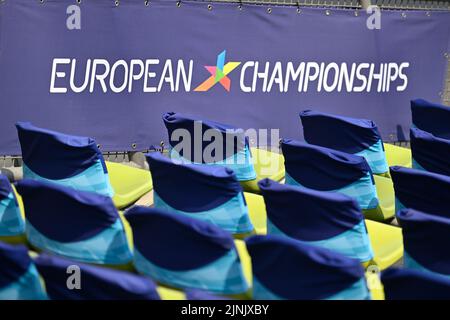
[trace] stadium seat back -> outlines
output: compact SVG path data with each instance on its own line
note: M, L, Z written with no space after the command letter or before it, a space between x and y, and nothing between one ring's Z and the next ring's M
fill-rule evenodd
M388 171L388 167L385 154L384 147L377 125L371 120L353 118L340 116L327 113L306 110L300 113L300 116L303 127L304 138L309 143L326 147L348 153L359 155L365 157L374 174L386 174Z
M163 115L163 120L168 132L170 149L169 151L170 157L186 163L209 164L219 165L227 167L234 171L239 181L246 181L256 179L256 174L253 163L249 144L248 140L245 136L244 131L228 125L206 120L199 119L189 116L172 112L168 112Z
M134 264L138 271L167 286L184 289L188 288L205 290L218 294L242 294L248 290L248 285L244 276L242 266L231 234L207 222L154 208L135 206L128 210L125 215L133 230L134 246Z
M4 237L17 236L23 234L25 231L25 224L23 219L21 213L18 202L12 187L7 177L1 174L0 175L0 237Z
M33 179L43 181L49 181L83 191L89 191L112 197L114 194L113 188L111 187L105 162L101 153L97 146L96 142L91 138L64 134L55 131L39 128L27 122L18 122L16 126L22 151L23 165L23 174L24 178Z
M41 250L75 260L83 262L98 264L122 265L131 262L132 253L128 243L123 224L111 198L96 193L80 191L48 182L25 179L18 182L16 187L23 200L26 219L26 234L29 241L33 246Z
M1 242L0 243L0 300L43 300L47 298L44 288L35 265L30 257L28 253L28 248L22 245L11 245Z
M342 193L355 199L363 210L368 210L376 208L379 204L375 184L370 167L364 157L354 155L319 146L309 144L293 140L282 140L281 146L285 160L286 176L286 184L294 185L322 191L329 191Z
M163 209L202 220L210 222L233 234L242 234L250 232L254 229L248 214L248 208L244 198L242 188L234 173L231 169L220 166L211 166L195 164L183 164L168 158L154 151L146 155L152 175L154 191L154 207Z
M450 140L436 137L429 133L417 128L411 128L410 133L410 138L412 157L412 168L450 176Z
M46 254L41 254L35 260L36 266L43 278L45 283L47 293L50 299L57 300L159 300L159 296L157 292L155 283L147 277L127 272L85 264Z
M450 107L443 105L429 102L423 99L416 99L411 101L412 125L422 130L430 133L437 137L445 139L450 139Z
M326 248L362 262L369 262L373 257L373 252L363 216L355 200L342 194L325 192L299 187L280 184L265 178L259 183L264 199L267 212L267 233L291 238L308 244Z
M322 299L333 300L349 299L354 300L363 300L370 299L371 295L367 287L363 268L358 260L352 259L323 248L301 243L292 239L271 235L266 236L253 236L246 239L247 247L252 260L253 272L253 298L259 300L275 300L279 299L302 300Z

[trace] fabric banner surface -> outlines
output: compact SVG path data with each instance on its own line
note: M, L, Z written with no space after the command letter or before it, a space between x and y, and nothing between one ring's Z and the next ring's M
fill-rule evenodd
M244 4L239 8L238 4L192 1L151 0L147 6L143 0L114 1L110 0L81 1L63 0L5 0L0 3L0 155L20 154L14 123L18 121L29 121L38 126L73 134L94 137L104 151L143 150L168 138L161 116L164 112L175 111L244 128L280 129L281 138L302 139L299 111L309 109L376 121L384 140L407 140L411 120L409 100L419 97L438 103L444 88L450 33L450 13L434 11L381 11L380 29L369 29L366 21L372 16L363 10L288 7Z

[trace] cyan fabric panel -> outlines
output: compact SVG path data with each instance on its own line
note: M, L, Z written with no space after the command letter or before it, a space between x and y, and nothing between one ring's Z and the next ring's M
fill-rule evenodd
M0 300L31 299L45 299L45 294L34 265L28 253L28 248L22 245L12 245L0 242Z
M402 228L405 252L404 261L405 266L410 267L426 268L432 272L448 275L450 278L450 251L447 249L450 242L450 219L439 216L429 214L411 209L403 209L397 213L397 218Z
M7 177L1 174L0 175L0 236L15 236L24 233L25 229L25 226L15 194Z
M35 173L24 163L23 166L23 177L26 179L30 179L55 183L63 186L70 187L77 190L89 192L93 192L110 197L114 197L114 191L110 183L108 174L103 172L103 168L100 160L96 160L96 162L90 167L76 175L69 178L54 180L45 178Z
M251 232L254 228L249 216L247 207L243 193L240 193L225 203L213 209L207 210L200 212L195 212L195 213L178 210L172 207L159 197L159 196L155 190L153 194L154 202L154 207L187 216L207 222L211 223L231 233L236 234Z
M36 268L34 264L30 264L28 270L19 278L14 282L4 287L0 287L0 300L47 300L47 295L42 282Z
M267 234L288 237L303 243L328 249L341 254L350 258L356 259L362 262L369 262L374 256L366 226L364 221L362 221L351 229L331 238L322 240L312 241L306 241L289 236L279 229L268 219L267 222Z
M257 176L253 165L253 161L250 148L247 144L243 149L240 150L235 154L224 160L207 163L202 164L208 165L217 165L225 167L231 169L235 173L238 180L241 181L246 181L255 179ZM170 158L176 161L179 161L183 163L188 163L201 164L201 163L191 161L183 157L172 147L169 152Z
M133 230L135 253L135 265L138 270L168 285L184 288L195 288L220 293L242 293L247 290L248 286L243 275L242 267L231 234L207 222L174 213L152 208L135 206L127 211L125 215Z
M436 137L430 133L424 131L417 128L410 128L410 141L413 160L413 168L420 169L444 175L450 176L450 140Z
M183 164L170 159L157 152L153 152L146 155L152 176L154 190L158 193L159 197L172 207L178 210L195 213L213 209L227 202L242 192L242 188L234 173L231 169L225 168L221 166L216 166L192 164Z
M270 235L266 236L253 236L246 239L247 247L252 260L253 276L264 288L276 297L284 299L326 299L334 296L349 288L364 278L364 269L358 260L352 259L324 248L304 244L294 240L279 236ZM254 298L258 299L259 293L254 291ZM365 299L367 294L362 297L353 297L357 299ZM261 295L261 299L270 298L265 295Z
M16 126L22 151L24 178L29 178L41 180L49 180L84 191L91 191L113 197L114 192L110 184L107 169L102 155L95 141L91 138L64 134L58 132L36 127L30 123L24 122L18 122Z
M247 283L244 277L242 268L236 251L232 250L220 258L208 264L198 268L180 271L175 271L160 267L156 265L147 259L135 249L134 264L138 271L164 284L182 289L187 288L193 288L205 290L221 294L236 294L245 293L249 288Z
M414 126L420 129L430 133L437 137L446 139L450 139L450 107L440 104L427 101L423 99L417 99L411 101L412 122Z
M450 191L450 177L421 170L395 166L390 168L390 173L394 186L396 201L396 212L403 208L411 208L431 214L440 216L450 218L450 208L448 202Z
M388 171L388 167L384 152L382 140L377 125L371 120L346 117L337 115L309 110L300 112L300 116L303 127L304 138L309 143L334 149L353 154L361 155L365 157L374 174L380 174Z
M345 187L339 189L329 190L325 190L328 192L335 193L339 193L350 197L354 199L358 204L361 209L371 209L375 208L379 205L379 201L377 195L376 188L374 184L373 176L369 172L365 176ZM294 179L288 174L286 172L285 179L285 183L289 185L307 188Z
M160 299L156 289L156 285L150 278L123 271L89 265L45 254L40 254L35 261L36 265L45 282L47 292L50 299L57 300L158 300ZM68 284L73 286L77 284L77 275L79 275L80 289L69 289Z
M381 280L384 288L385 298L387 300L448 300L450 296L450 279L441 276L418 270L408 269L391 268L381 272Z
M26 227L26 232L28 240L32 245L44 251L48 252L79 261L89 263L115 265L122 265L131 262L133 255L128 243L123 224L121 220L117 219L115 223L95 236L80 241L66 242L61 242L50 239L36 229L31 223L27 222Z

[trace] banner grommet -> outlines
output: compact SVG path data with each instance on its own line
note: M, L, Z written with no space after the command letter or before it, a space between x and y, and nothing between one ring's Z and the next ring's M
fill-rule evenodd
M145 0L144 3L145 6L149 6L150 2L149 0Z
M207 8L210 12L212 9L212 5L210 4L208 4Z
M267 12L269 15L272 11L272 8L270 7L268 9L267 7Z
M326 11L325 9L325 13L328 17L329 16L331 15L331 11L327 9Z
M181 1L177 1L176 5L179 9L181 6Z
M115 6L118 7L120 3L120 1L119 0L115 0Z
M359 16L359 11L357 10L354 11L354 16L357 17Z
M132 143L131 145L132 149L136 149L137 145L136 143Z

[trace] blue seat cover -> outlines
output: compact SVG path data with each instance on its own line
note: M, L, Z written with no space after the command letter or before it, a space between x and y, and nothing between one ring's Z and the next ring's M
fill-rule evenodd
M450 251L447 249L450 242L450 218L446 218L411 209L403 209L397 213L397 218L402 228L405 254L404 261L404 266L408 268L417 268L426 271L444 275L450 278Z
M25 233L25 224L23 219L21 215L20 209L15 195L10 183L8 179L5 175L0 174L0 236L16 236Z
M18 122L16 126L22 151L23 163L23 177L37 180L50 181L79 190L95 192L112 197L114 192L110 184L107 169L102 155L95 141L91 138L64 134L55 131L39 128L27 122Z
M46 254L41 254L35 260L36 265L45 282L47 292L50 299L57 300L159 300L160 298L157 292L155 283L147 277L127 272L85 264ZM80 289L69 289L67 283L73 283L68 279L71 275L75 275L75 270L79 270L80 274Z
M126 264L132 260L132 253L127 241L124 227L111 198L94 193L80 191L48 182L25 179L17 182L16 189L22 197L26 214L26 231L27 237L31 244L42 250L83 262L102 264Z
M396 166L390 167L390 172L394 186L396 212L404 208L411 208L431 214L440 216L450 218L450 206L448 205L450 190L450 177L426 171Z
M241 186L234 173L231 169L220 166L210 166L195 164L182 164L168 158L157 152L153 152L146 155L152 175L154 191L154 207L164 209L212 223L234 234L251 232L254 228L250 220L247 207Z
M134 263L137 270L161 283L178 288L184 289L189 288L200 289L221 294L234 294L245 293L248 289L248 285L244 277L240 260L231 235L210 223L158 209L136 206L128 210L125 215L133 230L135 256Z
M267 233L284 236L309 244L326 248L362 262L370 261L373 257L373 253L365 224L364 218L356 202L351 198L341 194L318 191L294 186L284 185L265 178L258 183L264 198L267 214Z
M285 160L286 178L285 177L286 184L294 185L322 191L327 191L338 192L354 198L362 209L372 209L377 207L379 203L374 181L371 170L364 157L359 156L346 153L319 146L309 144L289 139L282 139L281 146Z
M352 259L324 248L313 246L284 237L272 235L265 236L253 236L246 239L247 248L251 257L253 270L253 299L287 299L294 300L339 299L365 300L371 298L365 279L363 267L358 260Z
M346 117L320 112L309 110L300 112L300 116L303 127L304 138L309 143L326 147L348 153L359 155L365 157L374 174L382 174L388 172L388 166L385 155L383 143L377 126L372 120L361 119Z
M391 268L381 272L381 280L383 284L385 296L385 300L448 300L450 297L450 279L444 278L437 275L423 272L418 270L408 269Z
M416 99L411 101L412 122L414 126L422 130L430 133L437 137L446 139L450 139L450 107L436 103L429 102L423 99Z
M203 290L193 289L189 289L185 291L187 300L231 300L231 298L226 296L219 296Z
M41 300L46 299L46 295L35 266L28 254L28 249L22 245L11 245L1 242L0 243L0 300Z
M412 166L413 168L450 176L450 140L436 137L429 133L417 128L411 128L410 133L410 141L412 157Z
M168 112L163 115L163 120L168 132L170 148L170 157L186 163L209 164L221 165L232 169L236 174L239 181L246 181L256 179L256 174L253 164L248 140L245 135L243 130L228 125L206 120L199 119L178 113L172 112ZM222 143L215 141L216 137L221 137ZM204 155L208 155L212 159L205 159ZM209 133L212 135L213 139L207 137ZM189 150L181 147L185 144ZM182 131L190 136L183 136ZM189 139L188 143L183 139ZM221 151L222 154L215 153ZM216 149L213 150L214 145Z

